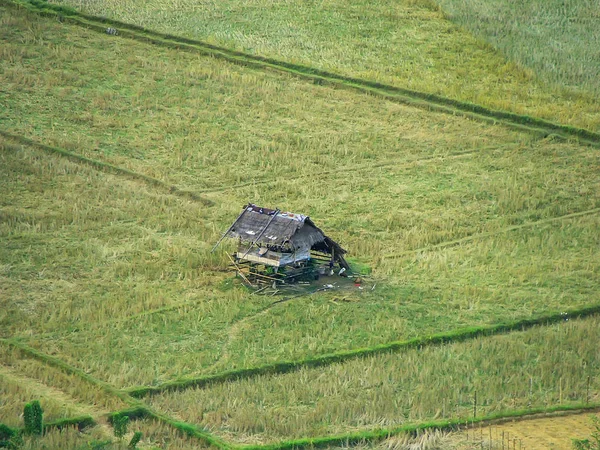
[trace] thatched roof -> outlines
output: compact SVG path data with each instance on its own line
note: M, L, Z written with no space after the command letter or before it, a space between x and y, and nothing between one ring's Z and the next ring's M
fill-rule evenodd
M227 233L226 237L238 238L246 242L270 246L288 246L293 249L312 249L331 254L334 249L336 254L342 255L347 252L335 242L326 236L312 221L308 216L260 207L249 203Z

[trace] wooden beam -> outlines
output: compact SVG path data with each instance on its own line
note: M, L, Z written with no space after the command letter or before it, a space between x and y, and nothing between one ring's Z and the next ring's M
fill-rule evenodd
M227 235L234 227L246 212L249 205L246 205L243 211L228 229L221 237L211 250L211 254L213 252Z
M236 263L231 256L230 256L228 252L227 255L231 261L234 266L238 269L238 272L243 279L251 286L254 287L254 285L247 279L239 268Z
M262 236L268 228L277 215L279 214L280 210L276 208L275 212L268 222L266 226L264 228L255 239L248 248L244 254L241 259L245 258L245 257L249 252L250 250Z

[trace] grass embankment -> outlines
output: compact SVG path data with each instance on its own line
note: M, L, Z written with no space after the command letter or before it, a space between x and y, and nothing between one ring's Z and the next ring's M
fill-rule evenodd
M90 3L77 0L55 0L54 3L71 5L87 13L109 17L160 31L197 39L259 55L307 65L345 75L372 80L483 105L492 108L540 117L597 131L600 126L600 109L593 95L584 89L593 87L592 81L573 93L564 87L541 82L531 71L509 62L500 54L448 20L433 1L365 2L328 1L317 6L298 1L278 3L260 2L250 5L232 1L202 5L186 2L159 1L145 2L133 1L116 3L105 1ZM556 25L560 25L562 38L570 36L567 28L550 14L550 20L538 26L546 33L552 33ZM536 38L529 54L549 54L547 42ZM585 61L594 59L593 47L581 46L579 52ZM595 36L593 28L587 27L581 35L589 40ZM562 71L573 70L565 60ZM518 29L523 33L526 25Z
M566 3L559 0L535 0L526 2L514 3L503 0L484 1L478 0L436 0L443 8L451 20L470 30L479 37L484 39L511 59L533 70L543 79L561 86L571 88L575 91L585 91L600 95L600 33L598 25L600 18L600 6L597 2L577 0Z
M450 417L467 419L473 416L474 397L477 392L477 417L506 411L556 405L581 404L595 399L600 388L597 375L600 362L596 346L600 331L599 319L592 318L514 333L443 346L411 350L396 354L376 356L323 368L302 370L291 374L262 377L217 385L206 388L160 394L149 399L153 406L179 416L185 421L202 423L218 434L240 441L266 442L279 439L317 436L376 428L391 428L402 424Z

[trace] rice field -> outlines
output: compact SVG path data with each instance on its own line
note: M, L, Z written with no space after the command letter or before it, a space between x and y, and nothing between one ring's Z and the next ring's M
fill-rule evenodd
M509 3L501 0L491 1L465 0L437 0L439 4L452 21L469 30L498 49L511 60L531 69L543 79L579 92L586 91L597 97L600 91L600 34L598 27L600 16L600 6L596 1L582 0L566 2L555 0L537 0L519 3Z
M162 424L155 421L142 420L129 424L130 431L122 440L108 434L106 430L98 426L87 429L81 432L74 427L70 427L60 430L51 430L45 433L43 437L24 437L21 444L18 448L22 450L38 450L42 448L46 450L60 450L69 449L86 450L92 448L97 448L109 450L125 450L129 448L128 443L133 435L133 431L138 431L142 433L142 438L137 448L142 449L187 450L207 448L196 440L183 436Z
M503 0L491 2L450 0L357 1L330 0L316 4L303 1L265 1L241 2L237 0L203 3L185 0L120 1L52 0L56 4L72 6L86 13L113 18L163 32L196 39L250 53L327 70L345 75L381 82L505 110L598 130L600 123L597 76L597 7L591 1L576 0L563 7L558 0L550 2L537 1L517 7ZM476 39L469 31L473 27L481 37ZM498 46L499 51L486 41Z
M599 261L594 250L598 245L598 215L584 216L501 232L505 226L559 216L573 210L558 210L559 201L541 202L541 211L522 210L511 221L498 223L482 217L483 230L500 233L436 251L419 250L422 246L464 235L446 235L396 249L413 250L396 258L393 243L413 234L385 230L371 215L361 216L358 196L352 224L325 222L328 228L363 229L371 222L371 232L354 235L358 252L364 247L363 258L384 281L376 290L323 293L268 308L275 299L252 295L242 287L228 288L223 259L206 255L219 233L207 231L212 240L202 240L192 214L205 215L195 203L140 189L138 185L32 149L7 147L1 155L8 186L22 185L21 194L6 211L7 222L4 229L11 248L5 249L4 284L12 299L3 311L5 328L26 339L27 344L62 359L118 387L161 383L175 378L298 358L472 326L536 316L548 312L574 309L598 303L595 279ZM416 175L401 179L427 199L435 199L435 191L427 192L426 186L439 184ZM476 203L471 211L463 209L466 223L453 229L476 236L481 229L465 229L482 208ZM381 178L382 190L354 190L378 198L398 181ZM573 195L569 208L585 209L595 205ZM591 166L581 160L580 179L571 189L583 189L582 178ZM542 172L565 179L560 194L564 197L569 190L565 175L554 175L542 165ZM462 160L454 170L448 165L444 170L469 174ZM32 210L53 220L40 221L26 212ZM431 202L433 212L436 204L452 204L454 200ZM456 196L457 204L470 193L460 192ZM358 245L360 241L373 242L373 249ZM30 172L16 181L10 174ZM463 176L455 186L470 186ZM39 249L33 259L29 249L36 244ZM31 279L27 292L19 287ZM52 314L46 314L47 305L53 305ZM318 191L303 198L318 198ZM559 160L546 159L559 168Z
M305 369L289 374L257 377L251 380L234 381L205 388L165 393L150 397L148 402L157 408L191 423L201 423L215 433L242 442L271 442L284 439L326 435L377 428L391 428L407 423L450 417L471 418L476 403L476 415L481 416L502 411L557 404L580 403L597 398L600 388L598 373L600 361L596 343L600 337L600 324L597 318L532 329L507 335L482 338L463 343L418 349L387 355L382 355L316 369Z
M186 422L236 443L260 443L401 425L442 418L469 418L477 391L478 415L561 404L598 400L597 317L493 337L366 358L293 373L265 376L134 400L123 390L282 361L290 361L462 329L527 319L599 305L600 159L595 148L456 116L422 110L361 93L313 84L285 75L230 64L224 61L102 34L2 5L0 11L0 231L0 423L17 425L22 403L38 397L50 417L101 416L145 403L167 414L161 419L133 420L129 431L144 431L143 448L188 448L205 443L175 430L164 417ZM291 299L252 294L232 277L225 253L232 243L211 254L212 246L247 201L305 213L350 252L350 262L369 271L362 289L335 290ZM381 448L460 448L460 438L433 433L412 441L403 436L362 446ZM433 27L446 20L431 4L413 2L396 5L408 14L407 23L429 17ZM65 430L44 437L46 447L77 446L87 438ZM89 440L108 439L116 449L122 444L94 428ZM273 15L294 4L273 4ZM176 195L183 188L194 195Z
M76 406L72 404L62 404L54 399L52 395L45 396L41 393L43 386L34 382L28 385L21 384L22 377L17 376L13 371L4 366L0 366L0 423L13 427L23 427L23 412L25 404L34 400L39 400L44 413L44 420L51 421L71 417L75 417L79 415Z
M391 102L379 101L367 95L319 86L285 76L244 68L201 56L124 40L109 40L103 35L33 17L19 18L5 13L1 18L6 26L1 27L2 50L8 57L0 59L0 81L10 93L3 95L3 109L0 113L0 126L15 133L46 142L86 156L133 170L194 191L230 188L237 184L283 177L301 177L342 168L353 170L356 166L448 155L483 148L531 142L529 135L444 114L430 113Z

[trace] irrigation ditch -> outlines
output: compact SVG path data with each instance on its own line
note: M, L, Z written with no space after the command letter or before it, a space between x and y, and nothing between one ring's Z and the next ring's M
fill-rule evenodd
M345 76L307 66L250 54L214 45L201 41L158 32L112 19L85 14L68 7L50 4L40 0L0 0L0 4L16 7L21 7L36 13L56 18L106 34L107 27L113 28L118 36L172 48L190 51L217 58L223 59L235 64L260 69L267 69L292 75L320 85L328 85L355 90L400 103L428 110L467 117L471 119L505 126L544 137L552 136L564 140L575 140L581 143L600 147L600 134L586 129L554 123L543 119L488 108L475 104L456 100L441 96L367 80Z

